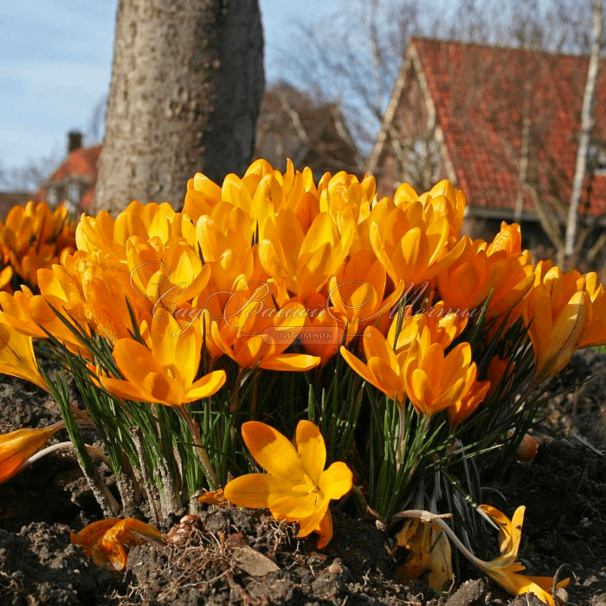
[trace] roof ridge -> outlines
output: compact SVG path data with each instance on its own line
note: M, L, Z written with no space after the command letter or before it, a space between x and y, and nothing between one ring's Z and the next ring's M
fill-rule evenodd
M555 57L568 57L589 60L589 54L563 53L542 49L526 47L512 46L507 44L491 43L484 43L472 41L443 39L442 38L427 36L411 36L410 41L412 45L415 41L424 42L432 42L447 45L470 46L481 48L494 49L507 51L528 52ZM606 61L606 57L602 57L602 61Z

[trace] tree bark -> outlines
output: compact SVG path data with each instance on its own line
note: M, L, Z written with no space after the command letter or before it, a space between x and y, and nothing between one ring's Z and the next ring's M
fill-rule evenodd
M582 190L586 172L588 154L592 129L594 124L593 108L600 58L600 39L602 27L602 0L594 2L594 39L591 52L582 108L581 127L575 172L574 176L565 237L565 256L570 257L574 254L578 220L578 211L581 199Z
M264 87L263 54L263 37L258 0L120 0L118 8L113 66L104 143L100 158L94 205L95 212L104 209L116 214L133 200L167 202L177 209L182 206L187 180L200 170L218 182L229 172L242 173L251 159L254 148L255 124Z

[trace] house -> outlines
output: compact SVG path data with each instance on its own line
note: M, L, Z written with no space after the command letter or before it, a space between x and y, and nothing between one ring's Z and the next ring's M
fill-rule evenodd
M331 103L315 102L306 94L287 84L279 84L266 90L261 105L256 127L255 158L263 158L279 169L284 169L286 158L292 159L296 168L310 167L318 180L325 172L335 173L342 170L354 173L360 173L363 166L363 161L351 139L338 106Z
M52 208L63 202L69 210L86 210L91 209L97 176L97 166L102 147L98 145L87 148L82 148L82 134L78 131L69 131L68 136L67 159L61 164L41 186L36 195L35 199L39 202L47 202Z
M255 158L263 157L277 168L284 170L287 158L291 158L297 168L311 167L318 179L324 172L336 172L340 170L360 172L362 163L355 146L351 140L337 106L333 104L318 104L296 89L287 85L279 85L266 91L262 102L256 130ZM82 134L72 130L68 135L68 151L66 161L43 183L36 196L36 200L48 202L52 206L62 202L72 209L89 210L92 206L97 176L97 167L102 145L86 148L82 148Z
M448 178L465 192L468 205L465 221L465 231L474 237L494 232L501 220L524 222L523 233L531 237L528 246L546 241L546 223L561 232L570 195L577 154L581 109L588 68L588 58L528 50L413 37L407 50L378 136L367 165L366 171L376 175L379 195L391 195L401 182L409 182L422 192L440 179ZM585 223L604 223L602 214L606 212L606 61L602 60L596 92L595 120L581 207Z

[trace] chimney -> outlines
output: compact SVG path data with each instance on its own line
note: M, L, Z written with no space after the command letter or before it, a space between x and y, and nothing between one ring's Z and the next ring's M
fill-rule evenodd
M68 156L72 152L82 147L82 133L77 130L72 130L68 132Z

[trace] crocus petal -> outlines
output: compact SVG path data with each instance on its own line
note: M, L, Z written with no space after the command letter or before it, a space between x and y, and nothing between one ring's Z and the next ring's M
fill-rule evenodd
M150 394L146 392L137 385L132 384L128 381L106 377L101 377L100 380L103 387L121 399L143 402L150 402Z
M18 332L12 327L4 323L0 323L0 373L11 375L32 382L48 392L48 387L39 370L34 353L32 337Z
M353 476L352 472L344 462L334 462L326 470L321 473L319 481L319 486L322 493L328 500L339 499L349 492L353 485Z
M263 423L255 421L250 421L243 424L242 429L242 435L246 445L257 463L276 478L285 481L291 486L305 483L303 468L297 452L291 442L282 434L273 428Z
M550 606L554 606L554 604L550 589L547 591L537 583L531 577L513 572L507 568L502 569L497 567L486 567L485 572L507 591L514 595L521 595L525 593L531 593ZM547 578L550 583L554 582L552 578ZM558 583L558 587L566 585ZM568 579L562 583L568 584Z
M320 357L303 354L292 353L292 354L269 355L263 358L258 367L270 370L304 372L316 367L322 362Z
M213 395L224 385L226 378L225 370L218 370L210 373L197 380L187 392L182 402L186 403L201 399L207 398Z
M146 347L137 341L130 338L125 338L117 341L114 347L113 356L121 372L126 379L136 384L141 384L149 373L154 372L161 374L163 373L163 369L160 363Z
M376 379L370 371L367 365L366 365L343 346L340 349L340 353L352 369L366 381L383 391L381 385L377 383Z
M383 359L374 357L368 360L368 367L371 373L375 378L374 384L381 386L381 390L391 399L395 399L399 396L403 396L403 394L397 394L400 383L399 376L388 363L386 363Z
M294 495L286 495L270 500L269 507L272 514L278 519L285 519L291 521L299 521L314 515L317 507L317 495L312 493L293 496Z
M311 422L306 420L302 420L297 424L296 435L296 442L298 451L302 466L315 484L318 485L326 463L326 448L325 443L318 426Z
M252 508L268 508L271 495L280 492L280 483L274 478L267 474L247 474L231 480L225 487L224 492L224 497L237 506Z
M319 504L313 513L309 517L298 520L300 527L297 537L300 538L307 536L315 531L319 531L321 527L321 524L328 510L329 501L325 500Z
M370 326L365 330L363 342L365 355L368 363L373 358L379 358L395 372L398 368L396 357L393 348L389 346L386 339L378 329L373 326Z
M321 520L319 528L317 531L320 535L320 537L317 543L317 549L323 549L331 541L333 534L333 526L331 514L328 508L323 519Z

